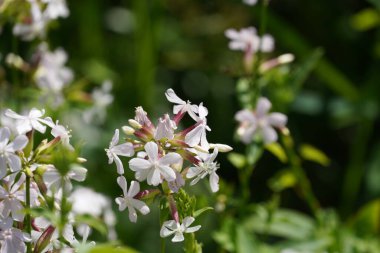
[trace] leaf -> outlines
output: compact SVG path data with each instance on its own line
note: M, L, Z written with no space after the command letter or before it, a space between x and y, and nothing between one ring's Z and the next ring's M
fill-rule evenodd
M365 234L367 233L372 234L379 233L380 231L380 199L376 199L368 203L362 207L351 222L353 227L356 228L357 232L360 234Z
M229 153L227 157L229 161L230 161L232 165L239 169L240 169L244 168L247 162L246 163L246 159L244 155L238 153L232 152L233 153Z
M287 156L284 150L280 144L278 143L272 143L267 145L266 144L265 149L266 149L281 161L281 162L286 163L288 159L287 160Z
M378 10L372 8L369 8L362 10L356 14L351 18L351 24L355 30L364 31L377 27L380 23L380 14Z
M279 192L284 190L285 189L295 186L297 182L297 179L291 170L287 169L286 169L279 172L273 177L270 179L268 183L270 188L275 192Z
M324 152L320 150L315 147L308 144L304 144L300 147L299 151L302 158L306 160L312 161L318 163L323 166L327 166L330 164L330 160Z
M260 158L263 153L263 146L260 144L258 144L254 142L247 147L247 161L249 165L254 165Z
M194 218L198 217L200 215L205 212L210 210L214 210L214 208L210 207L203 207L205 208L198 209L198 210L194 212Z
M103 235L107 235L108 231L107 227L102 220L101 220L90 215L76 215L75 220L76 223L84 223L90 226L95 229Z
M124 247L118 247L110 245L105 244L103 245L98 245L92 248L87 251L83 251L80 253L137 253L139 252L131 248L123 246Z
M239 253L251 253L253 248L254 249L258 247L255 244L254 235L252 232L246 231L246 229L242 226L238 225L236 228L236 252Z

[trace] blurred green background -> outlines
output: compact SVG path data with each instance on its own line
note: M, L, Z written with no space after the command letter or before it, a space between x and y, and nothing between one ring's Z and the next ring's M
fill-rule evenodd
M74 130L73 137L84 142L83 154L88 160L87 166L89 173L85 184L113 198L120 194L116 181L117 173L114 165L108 165L103 147L107 147L115 129L127 124L128 119L133 117L135 107L141 105L154 118L172 110L164 95L166 89L173 88L180 97L198 104L202 101L209 110L208 124L212 130L209 135L210 142L227 143L240 153L245 146L233 139L236 124L234 114L240 107L235 95L235 83L242 72L241 53L229 51L224 33L226 29L259 25L259 8L246 6L239 0L139 0L121 1L84 0L78 1L70 0L68 4L70 11L70 18L61 19L48 38L52 48L63 47L69 54L69 65L75 72L76 79L99 83L106 79L113 80L114 102L109 109L105 123ZM343 219L356 212L360 206L380 196L380 148L379 129L380 59L380 0L302 0L272 0L269 5L267 31L274 36L276 49L273 56L285 53L294 53L295 59L291 66L301 66L314 54L321 56L297 95L284 98L292 101L289 108L275 107L279 111L286 111L289 117L289 128L297 144L308 143L324 151L331 161L327 167L311 162L304 165L314 191L324 208L336 208ZM159 244L159 221L156 209L150 216L139 217L137 225L130 223L125 212L119 213L117 227L120 239L129 245L144 252L155 252ZM266 201L272 194L266 183L283 165L267 152L258 165L251 180L252 202ZM210 212L202 216L200 223L204 227L199 233L201 242L205 245L204 252L212 252L215 245L209 232L216 228L218 216ZM282 194L281 206L309 213L307 206L293 191L287 190ZM221 154L219 175L233 187L238 188L237 171ZM0 46L4 52L13 47L6 35L11 30L5 26L4 34L0 39ZM20 41L19 50L27 50ZM201 186L196 191L204 191L207 187Z

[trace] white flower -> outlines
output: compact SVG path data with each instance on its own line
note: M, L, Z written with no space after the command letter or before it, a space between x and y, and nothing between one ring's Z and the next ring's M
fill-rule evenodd
M26 247L25 242L30 242L31 240L30 235L21 231L21 230L12 227L13 223L12 219L8 218L4 218L6 219L1 218L0 221L0 252L3 253L13 253L24 252L26 251Z
M28 114L27 116L20 115L13 111L9 109L6 110L5 114L6 116L14 119L19 120L19 121L16 128L19 134L23 134L28 132L34 129L40 132L41 133L45 133L47 127L42 124L49 125L51 125L51 120L40 118L44 115L45 111L44 109L40 110L36 109L37 108L32 108Z
M40 52L39 54L40 60L36 73L34 77L36 81L37 86L42 90L43 94L42 99L47 101L51 103L53 107L57 107L64 102L64 98L62 92L65 86L73 80L73 73L71 69L64 66L67 61L67 55L65 51L61 48L57 49L53 52L48 51L46 44L41 44L39 48Z
M110 143L109 149L105 149L106 152L109 159L109 164L110 164L114 161L115 161L117 168L117 173L121 175L124 173L124 168L122 163L119 157L117 156L123 156L130 157L134 155L134 149L133 144L128 142L123 144L117 145L119 141L119 131L117 128L111 142Z
M277 141L278 136L274 128L284 128L286 124L287 120L287 116L281 113L269 113L271 106L271 102L266 98L262 97L258 100L255 112L245 109L240 111L235 114L235 119L240 122L240 125L237 132L243 142L247 144L251 142L254 135L256 134L260 134L266 144L271 143Z
M123 196L115 199L116 202L119 206L119 210L122 211L128 208L129 214L129 218L131 222L136 222L137 220L137 214L135 209L139 210L140 213L144 215L148 214L150 211L149 207L142 201L139 200L134 198L139 192L140 190L140 186L138 182L132 180L129 190L127 188L127 183L126 179L122 176L117 177L117 181L123 192Z
M257 0L243 0L243 1L245 4L253 6L254 5L257 3Z
M100 217L105 210L111 205L110 200L105 196L92 190L92 189L84 187L77 187L71 194L70 199L72 203L72 211L77 214L89 214L96 217Z
M48 189L54 192L55 193L60 189L62 188L62 177L58 170L52 165L47 165L47 168L43 175L43 179ZM76 180L74 181L82 182L86 179L87 169L76 164L73 164L70 169L68 173L63 177L64 189L65 191L69 191L72 189L72 185L71 180Z
M182 176L181 173L179 173L176 169L175 171L176 175L176 179L174 181L168 182L168 187L169 185L170 190L176 193L178 192L181 187L185 185L185 181Z
M185 138L185 142L191 147L193 147L199 144L204 149L208 150L209 148L209 144L206 137L206 130L211 132L211 130L207 124L207 121L206 116L208 115L208 111L206 107L204 107L202 103L199 106L199 117L197 117L197 122L198 122L196 127L188 133L186 134Z
M70 150L73 151L74 149L72 145L70 143L71 133L70 135L71 130L67 130L64 126L60 125L59 124L58 120L52 127L52 129L51 133L55 138L59 137L63 145L64 146Z
M44 16L49 19L58 19L56 18L61 17L65 18L69 16L69 11L67 7L66 2L65 0L43 0L44 3L47 3L47 6L44 12Z
M9 143L10 134L10 130L6 127L0 129L0 179L6 175L7 171L7 164L9 167L11 172L15 172L21 170L21 161L18 155L15 154L16 151L20 151L26 146L28 142L28 138L24 135L20 135L16 137L13 141Z
M188 227L196 220L192 217L185 217L183 220L182 224L179 223L174 220L165 221L162 226L161 230L160 231L160 236L163 237L167 237L174 234L174 237L172 238L172 242L179 242L184 240L183 232L184 233L191 233L195 232L199 230L201 226L199 225L192 227Z
M186 102L178 97L175 93L173 89L168 89L165 93L165 95L169 102L176 104L178 104L173 107L173 113L176 114L181 113L185 113L187 112L195 121L197 118L196 113L198 113L198 106L196 105L192 105L189 100Z
M217 174L216 173L217 169L219 169L219 164L215 163L214 161L218 153L218 149L216 148L215 148L212 154L208 154L198 153L201 158L203 162L201 162L197 165L194 167L190 167L186 175L188 179L189 178L196 178L191 181L190 185L194 185L195 184L201 179L202 179L208 175L210 176L209 181L212 192L217 192L219 189L219 178Z
M225 36L231 40L228 47L232 50L238 50L250 53L254 53L258 51L269 52L273 51L274 47L274 40L272 36L265 34L261 39L257 34L255 27L247 27L249 28L244 28L239 31L233 29L229 29L225 31ZM260 46L260 40L262 41Z
M136 178L140 181L147 179L147 184L156 186L162 182L161 176L168 182L172 181L176 179L176 175L173 169L168 165L179 163L182 159L180 155L176 153L169 153L162 157L159 157L158 148L157 144L153 142L148 142L144 147L148 157L148 160L140 158L134 158L130 160L129 165L131 169L136 172Z
M16 36L20 36L22 40L28 41L32 40L37 37L41 38L45 36L47 21L44 17L40 8L39 3L35 0L27 0L30 4L30 12L31 10L30 16L31 20L27 23L16 24L13 28L13 34Z
M108 80L107 80L102 83L102 84L100 88L96 88L92 91L91 96L93 103L92 107L88 109L83 112L83 117L86 123L94 122L96 119L96 122L102 122L105 120L106 114L106 108L113 102L114 98L112 94L111 95L112 86L112 82Z
M154 136L155 140L159 140L163 138L172 139L174 138L174 130L177 129L176 123L172 120L170 118L168 114L165 114L164 117L159 119L159 122L155 131Z
M24 210L22 202L25 202L25 189L21 189L25 181L26 175L22 173L18 181L15 183L16 173L15 173L2 180L6 185L5 189L0 185L0 199L3 199L0 203L0 210L2 217L7 217L11 214L13 220L22 222L24 218ZM31 187L30 192L30 201L32 207L38 204L38 193L34 187Z

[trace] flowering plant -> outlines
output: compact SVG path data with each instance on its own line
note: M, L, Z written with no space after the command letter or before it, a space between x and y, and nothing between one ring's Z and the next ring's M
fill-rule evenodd
M119 130L116 129L109 147L106 151L110 163L115 162L119 176L117 181L123 192L122 196L115 199L120 211L128 209L130 221L137 222L137 210L144 215L149 213L150 209L144 201L157 197L161 199L160 204L162 227L160 233L161 238L173 235L172 241L177 242L185 240L184 233L192 233L200 229L200 225L190 227L196 217L206 209L195 210L195 199L189 196L185 189L186 179L192 179L189 185L194 185L200 180L208 176L211 191L216 193L219 189L219 177L216 172L220 168L215 159L219 152L227 152L233 149L226 145L209 143L206 136L207 132L211 130L207 123L208 109L202 104L194 105L179 98L172 89L168 89L165 94L168 100L174 104L172 117L168 114L163 115L155 126L142 107L137 107L134 119L129 120L129 126L124 126L123 131L126 135L125 141L119 144ZM134 172L134 176L137 181L131 181L128 190L128 184L124 174L124 166L119 156L131 157L128 163L130 170ZM200 246L191 234L185 247L187 252L197 252ZM187 114L196 122L191 126L179 131L181 121ZM146 182L148 189L140 191L140 182ZM167 220L167 213L170 213L172 220Z

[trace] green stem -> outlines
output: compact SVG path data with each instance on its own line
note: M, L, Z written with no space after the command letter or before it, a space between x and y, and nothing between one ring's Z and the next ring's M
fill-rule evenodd
M31 207L30 200L30 176L27 168L26 175L26 198L25 205L26 203L27 212L25 218L26 231L30 236L31 234L32 226L31 222L30 207ZM26 243L27 247L27 253L31 253L32 251L32 245L31 241Z
M67 201L66 197L65 182L63 175L61 179L62 190L61 205L60 214L59 233L59 240L64 240L63 233L66 222L66 211Z
M293 141L291 136L280 135L280 139L283 147L288 158L289 163L292 170L297 179L300 194L304 199L314 214L315 216L320 208L320 205L318 200L315 196L312 190L310 182L306 175L301 166L301 159L298 157L293 148Z
M357 131L354 141L351 147L350 154L350 159L348 165L347 171L344 178L342 196L342 201L341 212L344 217L350 214L353 208L357 197L364 172L364 164L366 156L368 144L370 140L371 134L373 130L373 120L363 120L359 125Z

